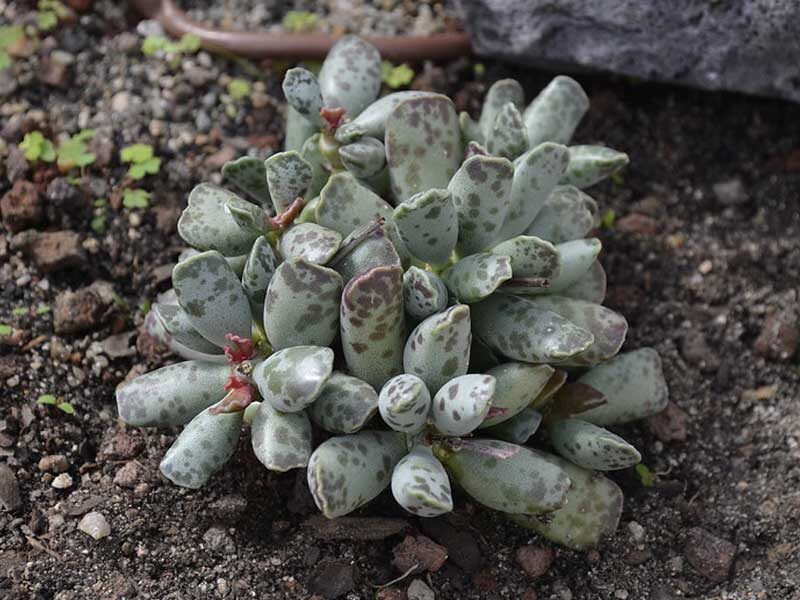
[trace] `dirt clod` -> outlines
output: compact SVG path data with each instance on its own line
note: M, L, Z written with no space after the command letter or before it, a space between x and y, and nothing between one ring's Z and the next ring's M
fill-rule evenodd
M736 547L728 541L714 535L702 528L697 527L691 529L688 533L684 554L689 563L703 576L713 582L721 582L727 578L736 553Z
M534 580L540 578L550 569L555 557L553 550L551 548L528 545L518 549L515 555L515 559L529 577Z
M35 184L24 180L17 180L11 189L0 200L0 212L2 216L3 225L11 232L17 232L29 227L37 226L41 221L43 214L41 196Z
M419 573L427 571L434 572L439 570L444 564L447 559L447 550L429 538L422 536L406 536L402 543L394 547L392 565L402 574L414 568L414 572Z

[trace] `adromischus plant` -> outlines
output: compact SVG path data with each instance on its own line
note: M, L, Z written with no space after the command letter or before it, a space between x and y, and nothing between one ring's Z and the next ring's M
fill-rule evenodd
M607 278L597 259L601 241L586 237L597 224L597 205L583 190L625 166L628 156L600 146L565 146L589 105L586 95L573 79L558 76L525 108L520 85L509 79L491 86L478 122L457 113L448 97L433 93L397 92L376 100L380 85L380 57L372 46L349 36L335 45L317 78L305 70L289 70L283 87L293 110L286 144L298 146L298 122L310 137L299 146L266 159L243 158L223 166L224 178L248 200L220 187L202 183L192 191L178 231L195 250L174 268L174 292L155 305L147 324L188 361L158 369L118 389L120 417L136 425L187 425L162 462L161 471L179 486L200 487L231 456L243 421L250 421L254 453L267 468L280 471L308 466L308 483L317 505L328 518L350 513L389 487L401 507L424 518L453 510L452 481L478 501L560 543L581 549L617 527L622 502L621 490L599 472L629 467L641 461L637 449L605 428L651 415L666 406L667 392L658 355L649 347L618 355L628 328L623 317L603 306ZM312 426L333 435L313 449ZM525 445L543 425L536 444L554 450L558 456Z

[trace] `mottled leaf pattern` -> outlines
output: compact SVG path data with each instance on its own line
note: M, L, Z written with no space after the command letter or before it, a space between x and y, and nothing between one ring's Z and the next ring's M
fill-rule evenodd
M453 505L449 478L443 466L432 454L430 448L418 444L394 467L391 483L392 494L397 502L406 510L420 517L434 517L452 511Z
M241 193L260 206L271 209L272 205L266 178L266 173L263 160L247 156L243 156L236 160L227 162L222 168L222 172L224 179L235 187Z
M586 188L603 180L625 167L629 162L629 155L603 146L579 145L569 147L569 164L560 182L564 184L573 185L579 188Z
M446 453L440 458L451 476L467 493L484 505L502 512L516 514L539 514L553 511L565 505L571 482L565 471L545 459L544 453L501 441L484 440L485 444L499 451L513 453L508 458L500 458L469 446Z
M510 102L503 106L486 138L486 147L490 154L507 158L513 160L524 153L528 148L528 144L522 116L516 106Z
M414 195L394 210L393 217L398 232L405 246L412 255L421 261L436 264L444 263L449 259L458 239L459 223L450 193L446 190L431 189Z
M309 262L303 258L291 258L281 263L270 280L266 295L264 309L264 329L270 343L275 350L298 345L311 345L328 346L335 338L338 326L338 312L343 283L340 275L334 270Z
M225 395L224 386L230 374L230 366L194 361L185 361L152 371L120 386L116 392L117 407L121 419L130 425L141 426L170 426L186 424L200 412L222 399Z
M340 144L347 144L366 136L380 139L384 139L386 121L389 115L399 102L407 99L435 95L429 92L419 91L402 91L389 94L380 98L371 104L350 122L344 124L337 129L335 137Z
M317 398L325 383L332 373L334 354L330 348L315 346L295 346L276 352L257 365L252 374L252 378L256 384L263 399L275 409L284 412L295 412L300 411L310 404Z
M503 79L495 82L489 89L484 100L479 121L479 127L484 140L489 140L491 136L492 130L495 125L497 118L502 112L507 104L521 110L524 103L524 92L521 85L515 79Z
M483 144L485 140L478 123L473 120L468 113L462 111L459 115L459 126L463 142L469 146L474 144L479 146ZM473 155L468 148L467 156ZM481 152L481 154L486 154L486 152Z
M242 286L251 303L256 306L260 306L264 304L267 288L279 262L269 242L262 235L255 242L245 264L242 275Z
M342 256L335 257L334 269L341 274L343 280L346 284L354 277L377 267L401 267L401 260L394 246L384 233L384 229L379 228L366 238L362 240L361 230L354 231L342 243L342 252L347 252Z
M199 250L216 250L227 256L236 256L248 252L258 233L242 229L226 210L226 204L236 204L246 210L254 206L229 191L205 182L196 186L190 193L187 207L183 212L178 222L178 234L189 244Z
M537 431L542 421L542 414L531 408L525 408L520 413L509 419L487 429L485 433L495 439L521 445L526 443Z
M590 238L564 242L555 246L558 253L558 261L561 267L558 273L551 281L549 287L530 290L527 295L560 294L571 286L589 275L589 270L595 262L602 248L600 240L596 238Z
M623 503L623 494L617 484L600 474L576 466L567 461L551 455L542 455L546 461L564 470L572 481L572 485L567 493L567 502L565 506L545 517L514 515L509 518L516 523L533 530L551 541L576 550L584 550L595 546L605 537L610 535L616 531L622 511Z
M497 366L487 371L487 374L495 378L495 390L492 402L493 410L502 409L502 412L486 419L481 423L480 428L491 427L512 418L521 412L533 402L552 376L554 369L548 365L534 365L517 362L509 362Z
M320 110L324 107L319 83L313 73L302 67L295 67L287 71L282 84L282 88L287 101L298 113L311 122L321 126Z
M401 374L387 381L381 390L379 396L378 405L381 416L387 425L394 430L409 434L414 434L422 431L427 421L430 410L431 402L430 393L423 380L413 374Z
M489 252L485 252L464 257L453 266L443 273L442 278L451 293L462 302L469 303L476 302L491 295L501 284L512 277L510 257Z
M288 151L273 155L265 161L266 174L272 200L276 213L280 215L298 197L303 197L311 182L313 174L311 165L303 159L297 151Z
M362 226L372 223L381 217L389 219L392 213L392 207L368 188L358 182L352 174L344 172L335 174L331 177L321 192L316 211L316 222L321 225L337 231L345 236Z
M324 61L319 74L319 83L325 107L333 108L344 107L348 117L353 118L360 114L365 108L375 100L379 93L381 84L381 61L380 54L374 46L354 36L344 36L334 44Z
M495 391L496 383L494 376L481 374L469 374L453 378L440 388L433 398L431 413L435 427L441 433L451 436L463 436L475 430L484 420L490 408Z
M526 230L526 234L540 237L556 244L585 237L588 232L595 226L598 214L598 208L596 202L589 196L574 186L557 186L550 195L545 202L533 223Z
M434 273L412 266L403 274L403 285L404 307L409 316L417 320L423 320L436 313L443 311L447 305L448 299L448 293L444 282Z
M633 466L641 461L641 455L636 449L622 438L603 428L579 419L572 418L559 421L549 426L548 431L550 440L553 446L561 456L583 468L603 471L618 470Z
M593 368L580 378L580 382L589 385L603 393L609 401L603 406L581 413L580 419L602 426L620 424L647 417L664 410L668 400L668 390L663 376L661 360L657 352L650 347L621 354L600 365Z
M458 121L452 101L448 97L437 95L428 95L402 100L391 112L386 122L385 145L392 190L396 198L401 202L422 191L435 188L445 188L459 166L461 159L461 135Z
M367 179L376 175L385 167L386 161L384 145L380 140L370 137L363 137L363 138L339 148L339 156L346 169L356 177L362 179Z
M547 141L565 144L570 140L579 122L588 109L589 105L589 100L581 86L572 78L565 76L556 76L529 105L523 113L529 143L531 147Z
M308 138L318 132L318 126L308 120L295 110L291 105L287 105L284 150L300 152L304 144Z
M206 339L221 347L228 346L227 334L231 334L250 339L251 333L252 321L247 297L238 278L222 255L215 251L210 251L199 254L179 263L174 267L172 279L178 302L186 313L193 327Z
M607 279L605 271L599 261L595 260L592 264L586 274L573 284L561 291L561 295L597 304L601 304L605 298L607 286Z
M312 451L312 431L308 416L304 411L288 413L278 411L268 402L260 402L251 425L251 438L253 450L257 459L269 470L283 472L296 468L306 467Z
M497 239L510 205L512 184L514 173L513 165L508 159L497 157L477 155L466 160L451 179L447 187L451 194L458 218L458 246L462 253L471 254L485 250Z
M333 433L346 434L353 433L361 429L376 413L378 406L378 394L369 384L357 378L340 373L334 373L328 379L314 402L309 409L309 416L314 423L326 431Z
M546 240L532 236L517 236L499 244L492 249L493 253L508 256L511 262L511 269L514 277L535 278L541 278L551 281L558 277L561 270L560 256L555 246Z
M482 339L492 349L514 360L535 363L544 363L562 360L577 354L590 346L594 339L590 332L553 312L535 304L528 299L507 295L497 294L472 306L473 333Z
M184 346L201 353L216 354L221 353L220 347L208 341L192 326L191 321L185 311L178 305L157 303L152 306L152 310L164 327L167 333Z
M435 394L444 384L455 377L466 374L469 363L471 342L470 319L470 311L468 305L458 304L441 313L435 314L422 321L413 331L406 342L403 357L404 371L418 376L424 381L430 392Z
M302 159L306 161L311 168L311 180L303 197L308 201L313 198L317 197L327 181L330 174L326 166L326 161L320 150L320 139L321 135L317 133L308 138L303 144L300 153Z
M340 319L343 353L351 374L367 382L377 390L390 378L402 372L402 363L404 338L404 318L402 300L402 269L398 267L377 267L354 278L345 286L342 298Z
M264 210L253 204L242 202L237 197L226 202L225 207L225 212L230 216L240 229L258 235L262 233L264 229L264 218L265 214Z
M327 264L336 253L341 245L342 237L338 232L312 223L302 223L293 226L283 233L279 242L280 251L286 261L292 258L303 258L309 262L321 265Z
M177 485L192 489L201 488L214 473L224 466L234 452L240 433L243 417L243 412L212 414L206 409L195 417L184 429L167 452L160 464L160 470L164 476Z
M364 431L356 434L334 437L322 443L313 453L309 461L307 476L309 488L317 506L327 518L333 518L345 515L370 501L383 491L390 483L393 470L398 462L406 453L406 444L403 433L380 431Z

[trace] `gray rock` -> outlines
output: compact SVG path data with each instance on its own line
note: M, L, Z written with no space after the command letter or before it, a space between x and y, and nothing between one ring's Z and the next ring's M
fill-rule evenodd
M800 37L796 27L800 20L800 4L795 0L732 0L728 2L710 2L706 0L676 0L672 2L642 2L638 0L565 0L555 3L550 0L455 0L455 4L478 54L554 69L582 69L605 71L648 79L685 84L712 90L730 90L800 101L800 82L797 59L800 54Z
M412 581L407 590L407 596L408 600L435 600L435 595L428 585L424 583L421 579L416 579Z
M689 530L684 554L689 563L705 578L716 583L723 581L728 577L736 552L736 547L730 542L714 535L702 528L696 527Z
M22 500L20 494L19 486L14 473L6 464L0 464L0 504L6 511L14 511L22 505Z
M203 536L203 540L210 550L225 554L232 554L236 552L236 546L234 541L228 533L225 528L218 526L213 526L207 530Z
M713 192L719 202L724 205L732 205L741 204L747 201L747 194L740 178L735 178L730 180L720 182L713 185Z

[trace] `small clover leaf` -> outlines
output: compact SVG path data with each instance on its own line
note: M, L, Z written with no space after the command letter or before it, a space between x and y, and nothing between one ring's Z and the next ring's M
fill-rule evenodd
M396 66L387 61L383 61L382 66L382 79L390 88L395 89L406 86L412 81L415 74L414 70L404 63Z
M236 78L230 81L227 86L227 90L229 94L233 99L238 100L244 98L250 94L250 83L245 80Z
M149 204L150 193L144 190L127 188L123 192L123 206L127 208L146 208Z

